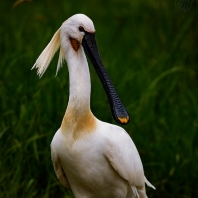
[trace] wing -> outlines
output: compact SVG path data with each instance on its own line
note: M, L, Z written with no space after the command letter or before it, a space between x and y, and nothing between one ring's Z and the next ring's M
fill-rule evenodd
M108 143L107 143L105 151L105 156L109 162L118 173L121 177L128 181L131 186L144 186L145 179L144 175L143 166L138 152L131 138L130 137L122 128L118 127L114 127L108 139Z
M61 184L66 188L70 188L70 186L65 173L62 167L59 159L55 151L53 151L52 147L51 149L51 155L54 168L56 175Z
M145 178L144 173L143 166L138 152L131 138L126 132L125 130L119 127L114 125L115 126L111 129L107 139L109 140L106 142L105 151L105 155L107 159L112 166L118 173L121 177L128 181L130 186L131 186L133 193L139 197L148 197L146 196L145 187L145 182L149 187L156 188Z

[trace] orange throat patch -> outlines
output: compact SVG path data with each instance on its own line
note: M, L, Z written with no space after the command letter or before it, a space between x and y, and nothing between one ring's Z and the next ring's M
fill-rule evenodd
M72 47L75 51L79 51L78 50L80 46L80 43L75 39L74 38L70 38L70 42L72 46Z

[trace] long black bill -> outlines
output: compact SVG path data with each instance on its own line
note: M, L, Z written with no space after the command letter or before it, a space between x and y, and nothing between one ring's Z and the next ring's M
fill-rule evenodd
M97 44L95 38L95 34L91 33L85 32L85 34L82 41L82 45L87 55L90 59L98 75L103 86L108 97L111 108L112 115L116 122L123 125L128 123L130 120L128 113L122 103L116 92L114 87L108 75L100 57L100 55L98 51Z

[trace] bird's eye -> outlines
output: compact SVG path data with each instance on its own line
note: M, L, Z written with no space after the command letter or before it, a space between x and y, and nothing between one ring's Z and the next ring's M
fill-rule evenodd
M79 30L80 32L84 32L85 31L83 27L81 26L80 25Z

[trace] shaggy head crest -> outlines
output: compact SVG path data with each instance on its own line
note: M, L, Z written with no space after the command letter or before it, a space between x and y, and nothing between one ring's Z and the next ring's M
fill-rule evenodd
M62 49L60 45L60 28L59 28L54 35L49 43L40 55L33 66L32 69L36 68L37 70L37 75L38 73L39 77L43 77L42 76L48 67L50 63L58 49L60 47L59 59L58 62L56 74L56 76L58 72L62 65L64 58Z

